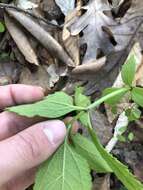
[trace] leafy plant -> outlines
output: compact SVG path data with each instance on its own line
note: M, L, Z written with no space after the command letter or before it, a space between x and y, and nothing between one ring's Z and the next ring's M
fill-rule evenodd
M126 110L126 116L128 117L129 121L133 121L137 120L141 117L141 113L140 109L135 106L133 106L133 107Z
M89 165L85 159L77 153L75 151L72 146L68 143L67 137L64 143L58 150L53 157L42 165L37 175L36 182L34 189L36 190L53 189L57 190L55 189L69 190L69 189L73 190L77 189L80 190L84 190L91 189L91 181Z
M129 141L132 141L134 138L134 134L133 133L129 133L128 138Z
M64 142L54 155L48 160L42 164L37 174L34 190L78 190L82 189L85 190L90 190L92 185L90 173L90 169L94 170L98 173L114 173L117 177L123 184L128 190L143 190L143 184L139 182L133 174L129 171L127 167L105 150L92 127L90 116L90 111L98 106L103 103L107 103L111 105L114 105L121 100L121 99L126 93L130 93L132 101L138 106L131 110L126 111L130 115L131 121L136 118L140 118L140 113L138 107L139 106L143 106L143 89L138 87L134 87L133 84L135 73L135 59L131 55L127 62L122 69L122 78L125 84L123 88L108 88L103 92L103 96L99 99L92 103L91 104L90 98L83 94L84 89L80 87L76 88L74 97L69 96L63 92L57 92L54 94L50 95L43 100L39 102L32 104L13 107L7 108L7 111L14 112L20 115L29 117L40 116L50 118L62 118L66 115L72 112L75 115L73 120L79 120L88 130L91 140L88 139L78 134L74 135L70 133L72 127L72 123L71 121L67 127L68 131L66 138ZM128 138L132 140L133 136L131 133Z
M22 106L16 106L9 109L7 110L20 114L18 115L23 115L29 117L39 116L44 117L53 118L57 118L67 114L73 111L79 110L83 110L84 109L83 107L75 106L73 105L73 101L72 97L71 97L63 92L56 92L55 94L47 96L45 99L36 103Z
M131 55L129 58L128 62L124 65L123 65L121 74L122 76L123 82L127 85L132 86L133 81L135 76L135 68L136 70L135 65L136 67L135 63L135 59L134 55Z
M5 27L3 23L1 21L0 24L0 33L4 32L5 31Z

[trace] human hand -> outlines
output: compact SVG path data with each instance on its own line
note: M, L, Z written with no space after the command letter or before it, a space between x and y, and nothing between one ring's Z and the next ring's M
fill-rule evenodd
M19 116L13 113L3 112L0 115L0 190L23 190L30 186L34 182L36 167L42 162L48 158L57 148L61 144L64 139L66 133L66 129L64 123L58 120L52 121L39 122L38 118L32 119L28 118ZM0 109L4 109L6 107L19 104L33 102L41 99L45 96L41 88L37 87L22 85L10 85L6 86L0 86Z

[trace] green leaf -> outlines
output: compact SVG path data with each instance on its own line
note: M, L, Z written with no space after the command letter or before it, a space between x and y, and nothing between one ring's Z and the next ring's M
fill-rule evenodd
M34 188L34 190L91 190L92 183L91 182L90 170L87 161L74 151L74 150L65 140L65 142L57 151L50 160L46 161L40 168L37 174L36 178L36 182Z
M75 94L74 98L75 96L75 105L82 107L86 107L91 104L90 97L86 96L83 94L84 90L84 88L82 87L76 87Z
M6 60L9 58L9 53L8 53L2 52L4 53L0 53L0 60L3 60L1 61Z
M91 102L90 97L86 96L83 94L84 90L84 88L82 87L76 87L75 91L74 100L75 101L75 105L78 106L86 108L87 106L91 104ZM85 112L80 116L79 120L84 126L88 126L87 117L88 119L88 114Z
M136 65L136 61L134 55L131 55L127 61L128 62L124 64L122 68L121 74L123 82L127 85L131 86L133 82L135 75Z
M113 106L119 102L127 92L128 91L124 91L119 94L111 98L110 98L104 102L106 103L112 106ZM114 92L118 91L120 89L125 89L123 88L119 88L111 87L113 88L108 88L103 91L103 96L105 96Z
M136 107L132 107L134 108L130 108L126 110L126 116L128 117L129 121L134 121L138 120L141 116L141 111Z
M81 123L82 124L84 125L82 126L88 127L88 114L89 113L85 112L80 116L79 120Z
M95 170L98 173L103 173L112 172L112 170L109 166L107 162L102 157L100 153L92 142L86 138L78 134L74 136L72 136L72 140L74 144L75 148L75 150L87 160L89 164L91 169Z
M117 114L117 105L112 105L111 110L111 111L113 114Z
M95 132L94 133L93 129L89 128L89 132L94 143L97 149L100 153L104 159L108 164L114 173L117 177L124 185L128 190L143 190L143 184L138 181L134 175L130 172L129 172L128 168L119 161L114 157L106 151L100 143Z
M126 138L122 135L118 135L117 137L120 142L126 142Z
M128 137L129 141L133 141L134 137L134 135L131 131L131 133L129 133Z
M1 21L0 24L0 33L4 32L5 31L5 27L3 23Z
M142 107L143 107L143 88L138 87L134 87L131 93L132 97L132 100L138 105Z
M124 187L122 187L118 190L128 190Z
M119 130L120 133L122 134L126 132L127 128L127 126L123 127L122 126Z
M81 110L83 109L82 107L78 107L73 105L73 100L70 96L63 92L55 92L57 93L48 96L43 100L33 104L23 105L11 107L6 109L7 110L11 112L14 112L20 115L30 117L38 116L50 118L57 118L67 114L73 111L77 110Z

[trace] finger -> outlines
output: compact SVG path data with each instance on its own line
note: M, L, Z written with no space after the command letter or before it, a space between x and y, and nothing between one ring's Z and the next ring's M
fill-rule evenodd
M11 180L1 187L0 188L2 190L24 190L34 183L36 170L35 168L33 169L32 169L23 173L22 175L15 178Z
M62 142L63 141L66 134L66 129L64 123L60 121L56 120L57 121L50 121L42 122L31 127L8 139L0 142L0 155L2 155L0 158L0 184L4 184L14 176L18 176L17 175L38 165L49 157L57 148Z
M0 86L0 108L2 109L6 107L18 104L33 102L39 100L44 97L44 93L41 87L33 86L31 86L25 85L16 84L14 85Z
M19 116L16 114L8 112L4 112L0 114L0 141L10 137L25 129L34 124L38 122L44 121L45 119L38 117L33 118L29 118L21 116Z
M72 134L76 134L80 128L81 127L79 122L76 120L75 121L73 117L67 117L63 120L65 124L68 124L70 121L72 123L72 127L71 132Z

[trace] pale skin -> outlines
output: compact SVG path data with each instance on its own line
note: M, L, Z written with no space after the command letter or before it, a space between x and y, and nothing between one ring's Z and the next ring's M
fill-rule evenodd
M66 133L66 129L64 123L58 120L41 122L41 119L36 118L32 119L24 117L19 116L15 114L4 111L0 113L0 190L24 190L32 184L33 184L35 177L35 173L39 164L46 160L60 145L63 141L65 137ZM44 97L43 89L37 87L22 85L9 85L7 86L0 86L0 109L3 110L7 107L20 104L29 103L40 100Z

